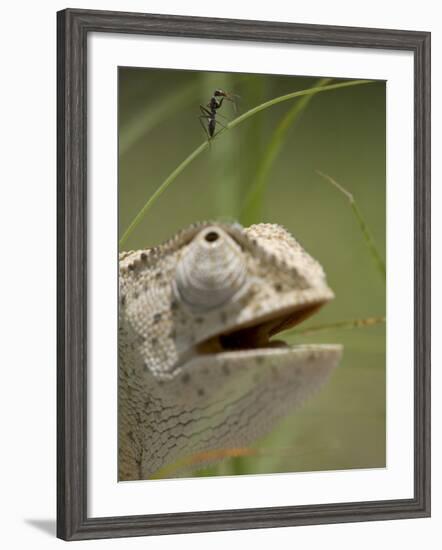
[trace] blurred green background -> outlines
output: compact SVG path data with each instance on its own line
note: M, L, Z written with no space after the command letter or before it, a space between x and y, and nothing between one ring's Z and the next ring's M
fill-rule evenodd
M276 105L250 118L240 125L219 135L208 149L184 170L152 207L124 245L124 249L136 249L162 243L180 229L196 221L211 220L278 223L286 227L323 266L337 298L306 323L304 327L385 315L385 285L375 264L347 199L315 171L320 170L336 180L353 194L373 236L381 256L385 259L386 214L385 177L386 169L385 82L375 82L315 94L293 122L285 118L287 127L272 163L266 173L262 164L277 127L299 99ZM221 475L386 467L385 447L386 427L385 324L370 327L322 331L311 335L284 335L290 343L343 343L344 359L326 387L301 408L279 423L270 434L256 443L257 455L229 459L198 472L184 472L184 476ZM119 228L120 237L146 201L172 171L207 138L198 121L200 103L206 105L215 89L220 88L239 95L237 113L233 103L225 102L220 112L229 120L274 97L315 86L320 78L130 68L119 68ZM259 180L265 190L247 202L251 187Z

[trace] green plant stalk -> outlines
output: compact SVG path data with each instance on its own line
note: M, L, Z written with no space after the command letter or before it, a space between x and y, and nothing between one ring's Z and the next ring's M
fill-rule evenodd
M300 98L282 119L274 131L264 154L256 172L256 178L247 195L243 203L240 220L245 226L259 221L266 187L270 170L282 146L286 134L290 128L299 116L305 109L316 94L304 95L301 99ZM333 79L329 78L319 79L315 87L323 87Z
M218 135L234 128L249 118L264 110L282 102L286 101L307 95L353 86L374 82L370 80L353 80L321 87L317 87L290 93L270 100L259 105L236 118L227 125L225 130L219 132ZM183 170L209 146L209 142L206 141L195 149L182 163L178 165L175 169L163 182L151 196L133 220L122 236L119 243L120 248L123 247L129 237L152 205Z
M361 319L341 321L319 325L315 325L304 329L290 329L284 333L286 334L295 335L306 335L313 334L318 332L327 331L335 329L349 329L373 326L385 323L385 316L375 317L365 319Z
M335 180L332 177L317 170L316 173L328 181L340 191L348 200L365 239L370 252L377 269L381 276L384 283L386 282L386 269L385 264L378 251L374 240L371 234L359 208L352 194Z

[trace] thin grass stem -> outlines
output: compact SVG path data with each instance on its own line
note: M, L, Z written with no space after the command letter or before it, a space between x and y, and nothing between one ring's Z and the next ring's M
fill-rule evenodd
M219 132L218 136L223 133L234 128L249 118L266 109L283 102L300 97L304 96L337 89L370 83L374 81L368 80L353 80L320 87L316 87L305 90L298 91L275 98L261 104L241 115L229 123L226 128ZM141 221L148 210L183 170L209 146L209 142L206 141L195 149L181 164L179 164L150 197L125 231L119 242L120 248L124 246L127 240L133 231Z
M378 251L374 240L371 234L359 208L352 194L340 184L330 176L316 169L316 173L328 181L336 188L348 199L356 219L360 227L374 262L381 276L385 285L386 277L386 269L384 261Z
M285 334L296 335L303 335L303 336L325 331L337 329L350 329L374 326L380 324L385 323L385 316L380 316L378 317L371 317L369 318L341 321L313 326L303 329L291 329L285 332Z

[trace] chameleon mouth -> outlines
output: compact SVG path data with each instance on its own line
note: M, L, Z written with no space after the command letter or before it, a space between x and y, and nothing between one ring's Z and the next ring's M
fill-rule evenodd
M275 335L287 330L299 324L319 310L328 300L323 300L308 304L304 304L274 312L263 317L256 319L252 322L235 327L227 332L216 335L198 344L195 351L197 355L219 354L225 352L258 350L273 348L289 348L288 344L281 340L271 340Z

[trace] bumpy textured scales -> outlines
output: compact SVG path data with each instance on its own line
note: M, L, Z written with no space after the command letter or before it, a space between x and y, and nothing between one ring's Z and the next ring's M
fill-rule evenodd
M119 480L146 479L163 469L197 453L246 446L270 429L276 420L298 405L322 384L340 359L341 348L334 345L272 347L267 338L315 311L317 307L333 298L320 264L308 255L297 241L281 227L273 224L258 224L245 229L238 225L198 224L183 231L159 247L120 254L119 329Z

